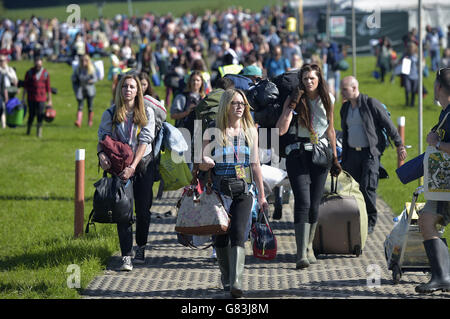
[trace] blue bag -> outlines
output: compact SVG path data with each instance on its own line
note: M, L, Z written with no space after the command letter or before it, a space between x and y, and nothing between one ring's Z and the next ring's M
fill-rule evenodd
M226 74L224 77L228 78L232 80L234 84L236 89L240 89L245 91L249 89L252 85L253 87L253 81L249 78L245 76L238 74Z
M180 154L184 152L188 151L189 148L187 143L184 138L182 133L174 126L167 122L163 122L163 136L162 145L168 150L176 152Z
M406 184L419 178L423 176L424 174L424 169L423 162L425 153L422 154L407 162L403 164L403 165L396 169L396 172L398 177L403 184Z

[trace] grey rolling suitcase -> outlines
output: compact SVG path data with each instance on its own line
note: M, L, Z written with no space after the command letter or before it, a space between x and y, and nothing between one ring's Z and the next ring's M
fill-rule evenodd
M356 182L347 172L343 171L337 179L328 175L327 184L331 186L325 189L319 209L319 217L313 244L313 248L316 255L325 254L349 254L358 256L362 253L367 237L367 216L364 199L362 194L359 190L359 186Z

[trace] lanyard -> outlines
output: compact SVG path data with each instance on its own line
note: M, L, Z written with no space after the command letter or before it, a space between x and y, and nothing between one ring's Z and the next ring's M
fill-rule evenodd
M133 121L129 130L129 143L127 144L131 145L132 141L132 133L134 128L134 124ZM128 119L127 117L125 118L126 128L128 127Z

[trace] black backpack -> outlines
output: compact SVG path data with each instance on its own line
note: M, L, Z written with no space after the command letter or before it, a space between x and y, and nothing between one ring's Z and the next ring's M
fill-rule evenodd
M102 178L93 185L96 188L93 199L93 208L89 216L85 232L88 233L90 225L94 225L95 222L100 223L134 223L133 206L134 198L132 178L125 181L114 175L110 177L108 177L105 171Z
M299 86L298 70L294 70L292 71L288 71L272 79L272 82L277 86L279 93L279 104L283 107L285 101L295 88Z

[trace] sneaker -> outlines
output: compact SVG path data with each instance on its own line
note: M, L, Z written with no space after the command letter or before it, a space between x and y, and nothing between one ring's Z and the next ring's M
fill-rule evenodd
M144 245L142 246L138 246L138 247L135 253L134 259L134 263L139 264L144 264L145 262L145 250L146 246Z
M121 271L130 271L134 268L133 267L131 260L131 256L126 256L122 257L122 262L123 262L121 267L120 268Z

